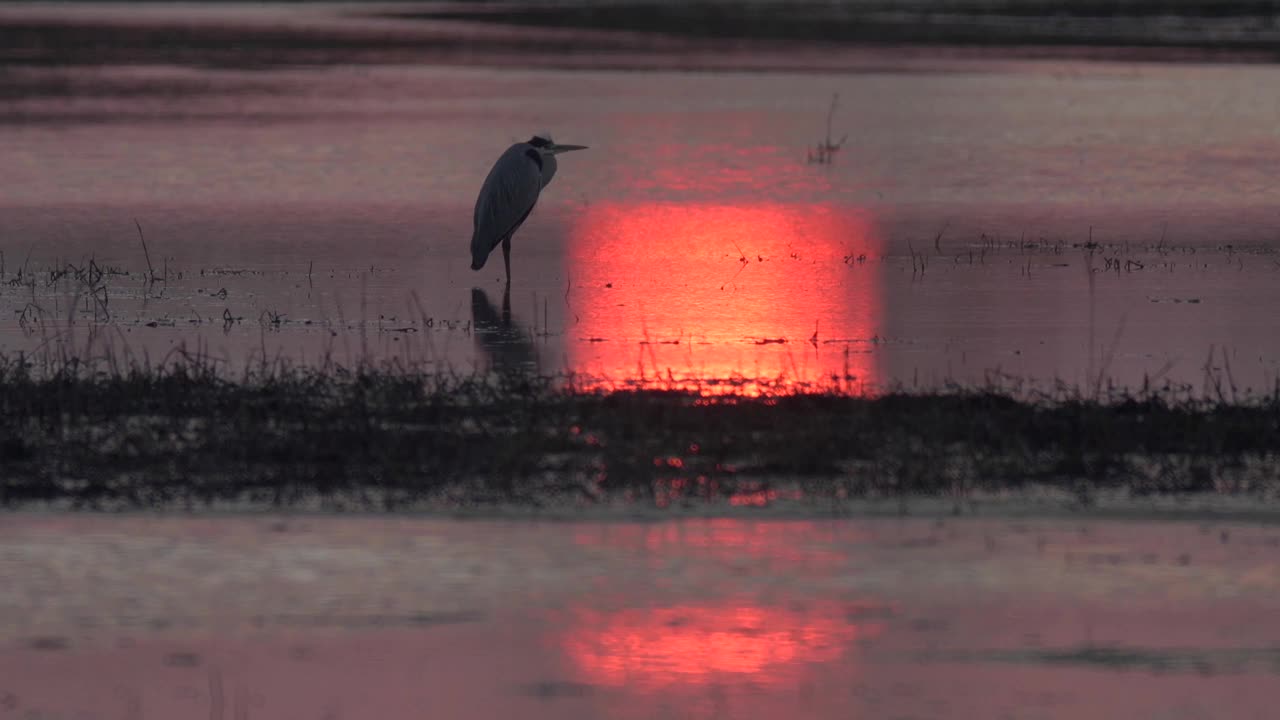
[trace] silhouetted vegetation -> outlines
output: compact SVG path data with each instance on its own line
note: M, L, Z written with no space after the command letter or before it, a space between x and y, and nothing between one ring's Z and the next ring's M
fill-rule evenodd
M53 503L83 508L197 507L228 501L266 507L311 506L370 509L498 503L600 502L624 499L645 503L720 502L732 497L767 505L782 487L808 498L950 496L1044 485L1069 490L1085 505L1096 490L1109 489L1139 494L1199 492L1273 494L1280 484L1280 394L1233 400L1222 394L1208 400L1176 387L1090 398L1066 389L1048 394L997 386L861 397L845 393L836 379L823 391L791 392L782 387L758 396L705 394L694 388L607 388L573 377L534 377L516 374L457 376L400 368L296 368L265 363L231 380L197 357L185 356L159 367L115 367L72 360L42 367L12 356L0 360L0 506L17 507Z
M1045 45L1175 47L1253 49L1275 53L1276 18L1280 18L1280 2L1265 0L1218 2L1211 0L1087 0L1065 3L1042 0L866 0L835 3L707 0L699 2L568 2L490 7L480 4L425 10L392 11L392 16L486 21L523 25L660 33L679 36L750 40L874 44Z
M136 22L124 17L103 18L69 11L56 19L40 13L10 15L0 20L0 67L158 64L230 68L262 68L289 65L512 62L557 65L576 57L592 57L639 68L650 63L644 56L667 58L682 48L727 51L785 50L814 44L865 46L923 45L958 46L1024 54L1053 56L1073 47L1070 56L1125 58L1275 60L1280 46L1280 2L1273 0L1082 0L1066 3L1043 0L961 0L806 2L704 0L699 2L651 2L459 3L400 8L340 9L312 15L330 23L248 23L228 13L211 22L177 12ZM553 35L444 33L407 22L398 27L362 24L365 14L385 19L480 22L512 26L578 29L592 32ZM17 97L106 91L80 88L75 80L10 78L0 96ZM114 84L110 93L188 95L209 91L197 82L167 80ZM685 58L679 66L698 67L696 58Z

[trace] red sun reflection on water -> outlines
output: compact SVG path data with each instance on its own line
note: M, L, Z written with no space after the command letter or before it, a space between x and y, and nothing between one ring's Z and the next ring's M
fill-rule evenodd
M667 387L672 378L699 380L768 379L788 389L798 383L821 383L838 376L854 387L874 385L879 377L869 343L878 333L881 315L878 270L880 243L868 214L841 212L826 206L771 203L738 204L606 203L589 206L573 225L567 263L573 289L570 362L575 370L610 381ZM753 392L750 384L735 391Z
M722 605L686 605L653 609L630 609L614 612L580 610L573 613L572 626L562 643L563 651L586 682L603 685L699 685L730 680L747 680L762 685L794 683L807 664L824 663L840 660L854 640L879 634L879 625L853 625L832 607L809 611L780 607L728 604Z
M628 608L616 611L580 608L568 611L566 629L557 641L574 668L586 682L608 685L686 686L745 679L757 684L792 684L819 663L852 663L855 642L879 635L884 627L878 619L888 607L875 602L848 604L831 602L761 603L751 598L731 597L717 601L699 601L655 608ZM844 572L845 555L832 549L863 538L859 530L824 522L756 522L733 519L707 519L648 525L590 525L575 529L574 543L642 555L652 573L635 579L642 584L660 585L673 555L721 569L737 567L745 561L762 578L784 573L825 577ZM604 599L627 602L626 590Z
M656 566L663 566L672 552L721 564L730 564L746 558L761 572L801 571L825 576L842 571L843 554L832 548L840 543L861 542L867 537L858 530L825 522L801 521L771 521L757 522L731 518L711 518L671 523L646 524L592 525L575 528L573 535L573 543L590 547L605 547L640 553L653 560Z

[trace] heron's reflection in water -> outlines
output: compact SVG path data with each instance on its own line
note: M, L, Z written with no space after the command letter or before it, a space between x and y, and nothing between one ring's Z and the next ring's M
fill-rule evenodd
M511 311L510 290L509 284L503 292L501 313L493 304L484 289L472 288L472 323L477 346L488 361L490 370L505 373L535 373L539 368L539 357L528 330L513 320Z

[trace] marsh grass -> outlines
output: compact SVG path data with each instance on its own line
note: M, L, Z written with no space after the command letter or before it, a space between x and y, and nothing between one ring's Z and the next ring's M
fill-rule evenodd
M1170 386L1133 392L1104 388L1086 394L1064 387L1045 392L999 377L980 387L950 387L924 394L889 390L869 397L833 378L826 386L688 383L631 387L574 375L458 374L394 364L295 366L265 357L236 374L198 354L179 352L156 363L0 356L0 505L12 508L48 505L88 509L195 508L231 502L269 508L394 509L423 506L460 507L490 504L600 503L620 499L652 504L737 502L767 505L784 485L808 500L866 497L947 496L1049 485L1075 494L1083 505L1100 489L1132 493L1252 493L1271 497L1280 486L1280 392L1252 396L1198 393Z
M470 334L472 324L430 317L415 295L407 318L369 316L362 297L359 323L349 325L339 304L337 327L359 329L360 343L343 364L328 354L317 362L295 363L269 354L266 345L242 367L181 347L156 360L128 349L106 287L111 278L141 279L145 297L170 274L154 267L139 225L142 271L62 261L43 272L29 270L30 253L8 283L19 288L25 305L15 311L22 329L41 340L34 355L0 355L0 506L55 506L98 509L234 506L375 509L547 503L768 504L787 496L809 501L930 496L958 499L1048 485L1089 506L1099 492L1131 494L1220 493L1274 497L1280 489L1280 384L1265 394L1239 388L1227 353L1210 348L1199 389L1152 382L1137 390L1117 389L1106 382L1124 321L1109 345L1099 348L1085 386L1040 386L993 373L983 384L922 390L867 387L851 374L847 353L843 375L797 383L794 378L682 378L661 370L652 346L679 341L650 339L645 330L639 380L631 383L571 374L539 375L528 362L494 363L498 373L457 373L440 367L427 337L420 360L372 361L367 331L406 336L444 324ZM1144 270L1127 259L1139 247L1096 242L1091 230L1086 244L982 236L967 264L1005 253L1083 253L1092 326L1096 275ZM266 307L257 316L262 336L301 322ZM907 240L914 275L923 278L932 256ZM527 345L552 334L544 296L541 322L528 331ZM64 288L63 302L34 294L38 285ZM1167 244L1163 235L1153 249L1162 255L1194 251ZM944 225L933 238L933 255L943 257ZM245 320L223 309L223 330ZM200 269L199 275L240 274L246 270ZM758 344L785 344L786 338L748 338ZM147 321L149 327L176 323L167 316ZM867 257L848 255L842 262L862 264ZM740 266L751 264L738 247Z

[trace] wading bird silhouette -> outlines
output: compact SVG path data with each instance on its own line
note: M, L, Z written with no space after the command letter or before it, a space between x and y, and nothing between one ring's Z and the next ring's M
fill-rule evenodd
M526 142L514 144L501 155L487 176L477 199L474 214L474 228L471 246L472 260L471 269L479 271L483 267L493 250L502 245L508 286L510 283L510 253L512 236L527 218L537 201L541 191L553 178L557 169L556 154L575 150L588 149L584 146L555 144L548 133L540 133Z

